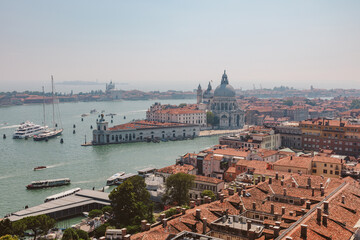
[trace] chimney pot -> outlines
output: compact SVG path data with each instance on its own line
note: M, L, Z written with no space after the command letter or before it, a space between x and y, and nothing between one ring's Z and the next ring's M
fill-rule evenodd
M186 212L186 208L182 208L181 210L182 212L182 214L183 216Z
M341 199L342 204L345 204L345 197L346 196L342 195L342 201Z
M292 211L290 211L289 214L291 216L293 216L294 212Z
M146 225L146 231L149 231L151 229L151 225L152 224L148 223Z
M329 210L329 202L327 201L322 202L324 203L324 212L328 214Z
M276 180L278 180L278 172L276 172L275 177Z
M284 184L284 180L282 178L281 182L281 186L285 185Z
M306 203L306 209L310 209L311 207L311 203L312 202L308 201Z
M303 239L307 239L307 225L303 224L301 224L301 236L299 236Z
M166 215L164 214L160 214L160 220L163 220L164 219Z
M321 196L324 196L324 187L321 187L320 191L321 189Z
M324 214L323 217L323 224L326 228L327 226L327 224L328 220L327 222L328 218L328 215Z
M317 207L317 221L320 225L321 223L321 219L322 211L320 207Z
M205 218L202 219L203 223L203 234L206 234L207 230L207 219Z
M162 218L162 224L164 229L167 225L167 220L165 217L163 220Z
M201 219L201 209L196 209L196 217L197 219Z
M142 232L147 230L146 229L147 220L142 220L141 223L141 230Z
M286 214L285 213L286 208L283 206L282 209L282 215Z

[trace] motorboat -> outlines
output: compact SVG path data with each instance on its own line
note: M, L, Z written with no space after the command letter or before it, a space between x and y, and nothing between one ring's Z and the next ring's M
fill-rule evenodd
M16 130L13 135L13 139L23 139L27 138L32 137L37 134L39 134L45 131L47 127L35 124L33 122L27 121L23 123L16 129Z
M36 141L40 141L45 140L61 135L63 131L63 129L48 129L43 132L37 135L34 135L33 140Z
M44 166L39 166L37 167L36 167L32 170L36 171L38 170L42 170L48 167Z
M34 181L30 184L25 187L28 189L37 189L51 187L55 187L65 185L69 185L70 183L70 179L68 178L63 178L61 179L43 180L38 181Z
M107 179L106 185L108 186L115 185L118 179L126 173L124 172L118 172L120 173L116 173L112 176Z

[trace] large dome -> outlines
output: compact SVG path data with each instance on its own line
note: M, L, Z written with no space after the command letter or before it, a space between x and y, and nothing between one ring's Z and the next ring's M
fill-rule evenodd
M222 84L216 88L214 94L215 97L235 97L235 90L231 85L227 84Z
M235 89L230 85L229 85L227 76L225 70L224 73L222 76L221 84L215 89L214 94L215 97L235 97Z

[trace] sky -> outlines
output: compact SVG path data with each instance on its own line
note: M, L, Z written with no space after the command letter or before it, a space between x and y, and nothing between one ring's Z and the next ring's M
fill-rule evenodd
M271 88L282 85L306 90L312 85L316 88L360 88L360 0L318 0L314 1L294 0L290 1L262 0L216 0L115 0L100 1L84 0L31 0L0 0L0 91L41 90L42 85L49 86L51 74L57 82L72 81L117 82L117 89L161 90L194 90L200 82L204 89L210 80L215 88L220 82L222 73L226 68L230 83L234 88L251 89L255 87Z

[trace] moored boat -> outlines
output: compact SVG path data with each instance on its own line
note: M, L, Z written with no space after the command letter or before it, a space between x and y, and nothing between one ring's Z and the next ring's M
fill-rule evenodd
M117 180L120 179L118 178L122 176L126 173L124 172L118 172L120 173L116 173L112 176L107 179L106 185L108 186L115 185Z
M56 194L50 196L45 199L44 202L47 202L61 198L72 195L81 190L81 188L75 188L73 189L72 189Z
M40 141L45 140L61 135L63 131L63 129L49 129L40 134L36 135L34 135L33 140L36 141Z
M70 179L68 178L63 178L61 179L43 180L38 181L34 181L30 184L25 187L28 189L37 189L51 187L55 187L65 185L69 185L70 183Z
M45 131L46 127L47 126L44 126L38 125L28 121L22 123L16 130L13 135L13 139L23 139L27 138L32 137L37 134L39 134Z

